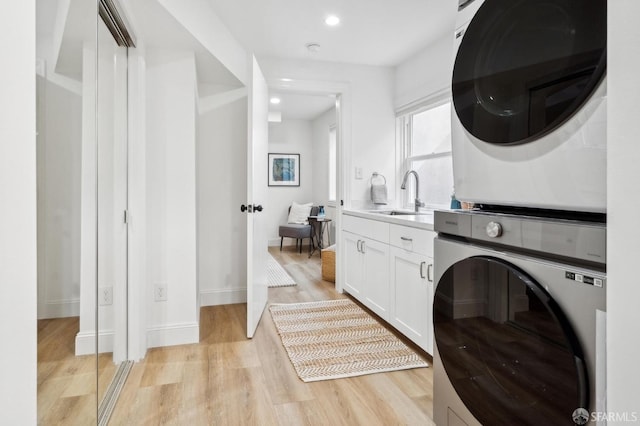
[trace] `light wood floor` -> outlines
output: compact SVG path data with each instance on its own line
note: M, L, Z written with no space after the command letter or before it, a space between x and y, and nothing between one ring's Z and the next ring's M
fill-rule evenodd
M116 370L115 366L111 360L111 354L75 356L75 337L79 329L79 317L38 320L38 355L37 376L38 386L37 403L38 411L37 416L39 425L88 425L97 423L97 389L100 396L104 394ZM96 382L97 370L100 379Z
M241 304L201 308L200 344L151 349L143 361L134 365L111 418L111 425L432 425L432 367L310 383L303 383L296 374L279 339L269 312L265 311L255 337L250 340L246 339L246 306ZM301 255L289 248L280 253L278 247L269 250L299 285L269 289L269 302L297 302L332 299L346 297L335 292L333 283L322 281L318 253L309 260L304 250ZM430 363L432 358L421 352Z

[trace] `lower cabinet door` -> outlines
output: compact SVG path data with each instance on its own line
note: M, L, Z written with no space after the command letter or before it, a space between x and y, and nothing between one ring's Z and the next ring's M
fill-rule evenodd
M362 254L360 249L362 238L358 235L348 232L342 232L343 238L342 236L345 264L345 274L344 289L354 297L364 303L362 289L363 291L362 284L364 282L362 274L363 262Z
M390 323L428 353L432 354L433 349L432 336L432 318L433 260L429 257L397 248L392 246L390 256Z
M361 250L364 260L363 270L364 284L363 282L365 300L362 302L370 309L387 322L389 321L389 245L374 240L364 239L361 245Z

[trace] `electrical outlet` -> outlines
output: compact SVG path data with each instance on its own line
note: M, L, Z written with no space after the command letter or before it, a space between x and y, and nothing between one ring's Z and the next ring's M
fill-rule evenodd
M113 287L109 286L105 287L99 287L98 292L99 305L102 306L112 305L113 303Z
M155 301L167 301L167 287L166 283L159 283L155 285L155 293L154 291L155 297Z

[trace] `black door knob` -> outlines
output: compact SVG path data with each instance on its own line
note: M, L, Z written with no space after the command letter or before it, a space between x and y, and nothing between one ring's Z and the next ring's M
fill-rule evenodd
M254 212L255 211L261 212L263 209L264 208L260 205L254 205L253 208Z
M243 204L242 204L240 209L241 211L242 212L248 211L247 210L247 206Z

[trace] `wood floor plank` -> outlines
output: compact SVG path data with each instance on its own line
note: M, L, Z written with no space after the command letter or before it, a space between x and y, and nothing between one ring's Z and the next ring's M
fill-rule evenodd
M200 344L150 349L145 359L133 366L111 418L110 425L261 425L432 425L433 397L432 368L424 368L333 380L305 383L299 379L283 347L268 310L264 313L254 338L246 339L246 304L202 307L200 315ZM46 412L48 417L39 415L39 424L73 424L72 417L84 406L90 406L80 395L62 399L55 391L64 388L69 393L80 393L84 377L73 377L95 369L96 359L83 359L72 354L74 331L66 342L60 342L45 333L67 333L75 327L73 321L48 320L37 324L42 333L38 340L51 349L39 351L39 408ZM269 288L269 303L290 303L343 298L348 296L335 292L335 284L321 280L321 265L318 253L310 258L305 250L301 255L290 247L280 252L278 248L271 248L270 252L295 280L297 286ZM99 359L103 368L109 366L104 359ZM55 412L59 413L62 423L56 420Z

